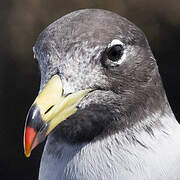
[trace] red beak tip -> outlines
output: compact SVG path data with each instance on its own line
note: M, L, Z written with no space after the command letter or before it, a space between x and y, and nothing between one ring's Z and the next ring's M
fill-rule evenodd
M35 128L33 128L29 126L28 125L25 129L24 142L25 155L26 157L30 157L31 151L34 147L32 147L32 144L35 144L33 143L37 133L34 129Z

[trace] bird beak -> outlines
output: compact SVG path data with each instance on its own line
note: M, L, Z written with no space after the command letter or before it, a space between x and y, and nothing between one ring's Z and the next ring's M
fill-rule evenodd
M87 89L76 92L67 96L63 96L62 93L63 91L62 84L61 80L58 75L54 75L49 81L41 92L35 100L28 113L25 126L24 135L24 149L26 157L29 157L31 152L40 142L44 141L46 137L56 126L69 117L77 111L77 106L84 96L88 94L91 90L92 89Z

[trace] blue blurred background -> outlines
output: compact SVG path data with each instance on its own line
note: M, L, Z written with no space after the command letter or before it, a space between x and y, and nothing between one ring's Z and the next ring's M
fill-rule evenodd
M17 180L28 180L37 179L39 164L43 147L43 144L37 147L33 152L30 158L25 158L23 151L23 132L24 124L27 112L38 92L40 77L37 63L33 58L32 47L39 33L48 25L60 17L72 11L84 8L99 8L113 11L129 19L141 28L145 33L148 39L153 52L156 58L170 104L177 118L180 123L180 69L180 6L180 0L174 0L169 1L159 0L153 0L149 1L139 0L89 0L40 0L7 0L1 2L0 11L0 88L0 179Z

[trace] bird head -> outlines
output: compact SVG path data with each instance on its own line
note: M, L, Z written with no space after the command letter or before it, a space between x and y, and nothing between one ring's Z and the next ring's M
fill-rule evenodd
M24 133L24 146L26 156L30 156L31 150L33 149L48 136L53 135L56 139L60 138L70 143L78 143L94 141L120 131L124 131L138 122L143 121L145 117L159 109L161 110L164 93L156 63L145 36L141 30L132 23L117 14L108 11L95 9L87 9L73 12L59 19L47 27L39 36L33 49L34 55L39 64L41 75L41 81L39 93L28 113Z

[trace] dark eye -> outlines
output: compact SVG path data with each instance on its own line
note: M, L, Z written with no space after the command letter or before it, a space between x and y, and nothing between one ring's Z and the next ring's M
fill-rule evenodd
M122 45L115 45L111 47L107 50L107 55L108 59L110 59L112 61L118 61L121 57L123 53L123 49Z

